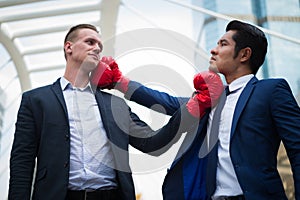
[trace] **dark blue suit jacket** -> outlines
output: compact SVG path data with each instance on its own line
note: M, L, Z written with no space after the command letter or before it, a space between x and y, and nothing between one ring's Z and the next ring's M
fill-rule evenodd
M282 79L257 80L255 76L249 82L240 96L235 109L232 125L231 134L230 154L236 174L244 194L247 200L286 199L285 193L277 168L277 155L280 142L282 141L286 149L292 168L295 186L295 197L300 200L300 110L286 81ZM198 130L194 137L194 142L186 141L190 146L184 148L184 153L180 152L166 176L163 187L163 195L165 199L203 199L203 190L198 189L206 185L200 183L206 182L207 197L209 200L216 188L216 176L217 144L209 155L206 168L206 159L200 159L195 156L195 148L198 153L204 137L200 135L206 134L207 115L200 122ZM161 104L167 112L167 114L171 114L184 102L186 102L187 98L176 98L164 93L149 89L135 82L130 82L130 89L126 95L127 98L145 106L150 107L155 104ZM197 167L201 172L194 170L190 170L192 164ZM202 180L196 180L192 177L202 178ZM198 197L190 195L192 193L199 195ZM197 160L195 163L190 160ZM197 184L190 184L191 181ZM207 180L204 180L205 174Z
M207 157L200 159L198 155L200 147L203 142L206 132L206 126L208 118L208 112L200 121L196 129L193 129L187 133L182 143L174 161L167 173L162 187L162 191L164 200L182 200L186 199L193 200L202 200L206 199L206 173L205 173L207 161ZM173 97L166 93L153 90L133 81L129 82L129 88L124 97L147 107L168 115L172 115L181 105L185 105L189 98ZM166 150L172 145L172 144L166 146ZM162 105L160 106L153 106L155 105Z
M66 198L69 174L70 142L70 131L67 110L59 80L57 80L54 84L28 91L23 94L21 103L17 118L15 135L11 153L10 172L9 199L20 200L30 199L35 161L37 159L36 174L34 178L33 199L52 200L62 200ZM154 131L142 121L132 112L123 99L97 89L95 94L105 130L110 141L113 145L111 146L115 161L118 184L123 200L129 200L135 199L135 195L129 162L128 146L130 145L144 152L153 153L161 153L164 146L175 137L177 132L181 133L190 128L189 124L180 123L184 118L188 121L195 120L195 124L199 123L184 109L178 110L170 120L168 124L158 131Z

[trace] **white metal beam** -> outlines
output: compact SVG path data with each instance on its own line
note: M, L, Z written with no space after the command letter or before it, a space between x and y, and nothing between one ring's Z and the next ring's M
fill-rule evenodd
M120 0L102 0L101 7L101 17L100 21L101 33L101 37L103 41L110 40L110 44L109 46L105 46L104 49L103 54L106 55L114 56L114 48L115 42L114 38L116 33L116 26L118 14L118 12L120 4Z
M44 66L41 66L40 68L29 70L30 73L41 72L45 72L53 70L57 70L65 68L65 64L60 64L62 65L57 64L59 65Z
M55 16L60 15L70 14L86 12L95 11L99 10L100 6L100 2L93 3L89 3L89 1L82 1L84 2L73 4L66 4L59 6L54 5L52 6L46 6L42 8L38 8L27 10L29 9L20 10L16 13L17 12L11 12L11 13L0 16L0 20L2 23L16 21L30 19L45 17Z
M19 37L33 36L36 35L44 34L58 32L66 31L69 27L70 29L71 24L62 24L64 25L57 24L53 24L53 26L50 26L46 28L42 27L29 27L29 29L23 30L18 30L13 32L11 38L13 39ZM86 23L95 24L99 24L99 21L101 20L87 20Z
M21 53L17 47L13 42L6 34L3 30L2 32L2 24L0 24L0 41L4 46L10 55L12 60L14 63L20 80L21 90L24 91L30 89L31 89L31 83L27 69L26 64L23 58Z
M4 7L13 6L25 4L30 3L37 2L40 0L21 0L23 1L17 0L8 0L4 1L0 1L0 7Z

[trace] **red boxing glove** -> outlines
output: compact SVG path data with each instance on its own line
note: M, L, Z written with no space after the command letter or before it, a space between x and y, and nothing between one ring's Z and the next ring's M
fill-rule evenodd
M115 88L124 93L128 90L128 87L129 79L123 76L121 71L119 70L118 65L112 57L107 57L103 56L96 69L91 73L90 80L91 83L102 89L111 89Z
M100 88L103 89L111 89L114 87L113 82L113 73L109 66L105 63L101 61L100 61L96 69L91 73L90 80L91 84L95 85Z
M205 113L207 109L213 107L217 104L220 97L224 90L224 87L221 79L219 75L211 71L207 71L196 74L193 81L194 85L194 87L196 90L192 98L190 98L190 99L186 105L187 109L188 109L189 113L195 117L199 117L201 118Z

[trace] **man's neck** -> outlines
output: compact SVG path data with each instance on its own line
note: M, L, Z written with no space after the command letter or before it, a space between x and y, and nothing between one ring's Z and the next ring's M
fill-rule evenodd
M82 88L86 87L86 86L89 82L89 76L88 74L74 73L65 73L64 75L65 79L67 79L72 85L72 86L80 88Z

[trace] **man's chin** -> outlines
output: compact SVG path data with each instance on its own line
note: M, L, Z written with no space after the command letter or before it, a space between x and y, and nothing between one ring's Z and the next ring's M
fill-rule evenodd
M88 71L92 71L97 68L98 63L96 62L84 62L82 66Z
M218 73L219 73L219 72L218 68L214 65L209 65L209 68L208 69L213 72Z

